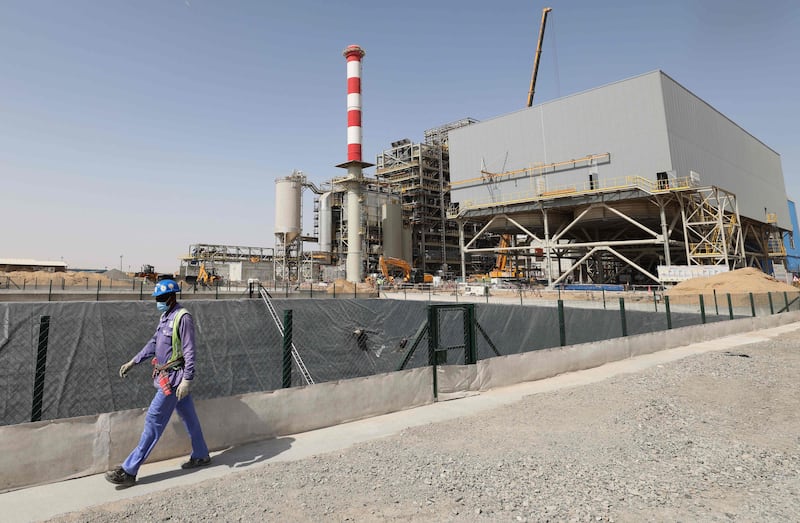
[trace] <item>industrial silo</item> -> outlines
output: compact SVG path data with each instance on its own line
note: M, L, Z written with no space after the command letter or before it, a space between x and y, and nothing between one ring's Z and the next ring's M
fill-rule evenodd
M275 202L275 216L274 229L276 236L280 236L285 246L294 241L301 234L301 212L302 176L293 175L283 178L276 179Z
M331 200L332 196L332 192L326 192L319 197L319 239L320 251L325 252L331 252L332 248L332 242L333 224Z
M383 254L388 257L403 258L402 237L402 226L401 205L395 200L386 202L382 206Z

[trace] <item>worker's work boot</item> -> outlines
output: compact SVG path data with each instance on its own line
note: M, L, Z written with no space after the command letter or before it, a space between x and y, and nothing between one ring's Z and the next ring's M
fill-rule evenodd
M210 457L205 458L191 458L186 462L181 465L181 469L191 469L199 467L207 466L212 462Z
M136 481L136 476L132 475L128 473L120 466L113 470L106 472L105 477L106 480L114 484L124 487L129 487L134 485Z

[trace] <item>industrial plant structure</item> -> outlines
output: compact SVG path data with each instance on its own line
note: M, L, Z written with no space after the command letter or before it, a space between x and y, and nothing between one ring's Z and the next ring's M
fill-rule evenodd
M767 271L786 257L782 236L792 230L779 154L659 70L452 131L450 135L451 205L447 215L463 229L466 224L481 224L480 232L470 240L462 236L462 274L467 276L470 257L498 250L479 246L478 241L489 240L499 246L505 236L503 251L522 275L540 274L551 284L569 280L598 283L617 282L649 284L679 280L692 267L713 271L756 265Z
M792 242L792 228L779 154L659 70L481 122L467 118L426 131L422 144L402 138L377 155L375 175L365 174L361 146L361 62L366 52L354 44L344 49L347 69L347 161L336 166L347 171L316 186L300 170L276 181L275 248L272 257L245 256L250 268L228 270L231 277L271 268L274 281L332 281L343 278L355 283L380 270L380 256L403 260L411 267L443 277L513 278L550 284L577 282L600 284L667 284L693 276L753 265L769 273L786 267L787 254L784 242ZM302 191L314 191L314 235L302 236ZM226 263L237 263L238 247ZM232 248L216 245L216 251L227 252ZM316 249L306 250L305 243L317 243ZM191 264L203 261L193 254Z

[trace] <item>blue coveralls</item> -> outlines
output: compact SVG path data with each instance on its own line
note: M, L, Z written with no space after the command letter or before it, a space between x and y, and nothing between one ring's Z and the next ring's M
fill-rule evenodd
M172 394L164 395L159 386L157 376L154 382L156 393L148 409L143 432L138 445L122 464L122 468L129 474L136 476L141 465L147 458L163 433L174 410L178 412L191 439L192 449L191 458L202 459L208 457L209 453L195 409L191 394L178 401L176 397L176 389L183 379L191 380L194 376L195 356L195 336L193 319L189 313L182 315L178 329L185 363L183 367L169 372L169 378ZM154 335L135 357L133 361L138 364L143 361L150 361L155 354L159 365L166 363L172 354L173 319L182 306L177 302L171 309L162 315Z

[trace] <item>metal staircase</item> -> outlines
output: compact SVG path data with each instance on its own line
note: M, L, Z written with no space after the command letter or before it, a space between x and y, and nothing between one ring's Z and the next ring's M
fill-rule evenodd
M263 286L259 285L259 293L267 307L268 310L278 329L282 336L284 335L283 325L279 318L271 300L271 297L267 291ZM301 358L293 341L291 347L291 355L306 384L314 384L313 378Z

